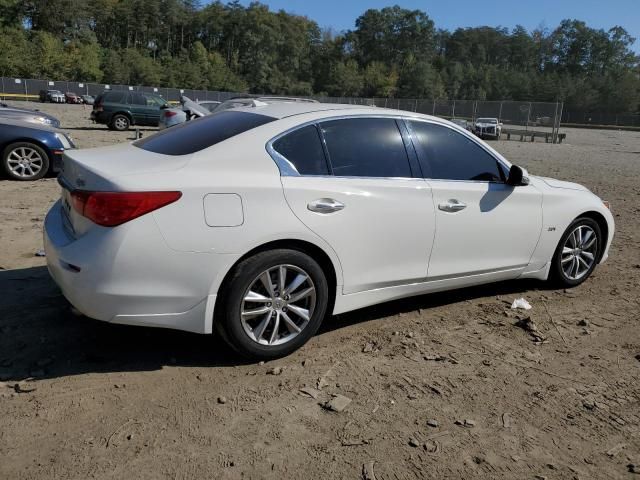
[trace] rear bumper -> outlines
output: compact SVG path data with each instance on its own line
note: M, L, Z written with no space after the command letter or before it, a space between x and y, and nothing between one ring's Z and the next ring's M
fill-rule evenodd
M209 291L217 273L216 269L228 260L226 255L175 252L167 247L160 235L152 217L148 215L116 228L94 227L85 234L75 238L68 232L61 202L57 201L45 218L44 243L49 273L67 299L77 310L89 317L108 322L169 328L199 333L211 333L216 293Z

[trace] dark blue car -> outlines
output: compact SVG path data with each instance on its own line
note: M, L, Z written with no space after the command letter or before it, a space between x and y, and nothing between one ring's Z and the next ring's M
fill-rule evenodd
M61 169L63 151L76 148L70 137L60 130L48 126L0 118L0 143L1 165L7 176L15 180L37 180L50 173L56 173Z

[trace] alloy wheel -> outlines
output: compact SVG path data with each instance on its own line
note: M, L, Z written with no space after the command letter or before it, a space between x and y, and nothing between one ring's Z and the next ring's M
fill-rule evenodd
M563 247L561 257L561 264L564 275L571 280L579 280L590 271L596 260L598 245L598 240L596 232L589 225L582 225L575 228L568 236Z
M244 294L240 312L242 327L249 338L255 342L265 346L281 345L294 339L305 329L313 315L316 304L316 288L309 274L299 267L287 264L272 267L264 271L253 280Z
M13 174L22 178L30 178L38 175L42 169L44 164L44 160L40 152L33 148L22 146L16 148L9 153L7 159L8 167Z

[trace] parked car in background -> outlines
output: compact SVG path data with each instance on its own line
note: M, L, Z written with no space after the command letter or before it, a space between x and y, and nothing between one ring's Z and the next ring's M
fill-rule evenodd
M12 119L0 118L0 149L2 168L8 177L14 180L38 180L50 172L58 172L62 164L62 157L65 151L75 148L73 141L68 135L61 131L52 127L19 121Z
M206 100L208 101L197 101L197 103L205 108L211 112L219 105L222 103L219 101L210 101Z
M81 97L73 92L67 92L66 91L65 96L66 103L75 104L79 104L83 103Z
M44 245L49 271L69 302L86 316L113 323L175 328L198 333L217 333L237 351L249 357L267 359L283 356L302 346L318 329L325 317L404 297L518 278L550 280L566 288L582 284L607 257L614 232L614 220L607 203L581 185L532 175L507 160L483 141L443 119L411 112L349 105L301 103L261 104L218 112L126 144L65 153L61 197L45 217Z
M85 104L92 105L93 105L94 101L95 100L93 96L89 95L81 95L82 102Z
M494 139L499 139L501 135L502 127L502 123L499 122L497 118L477 118L474 124L474 133L481 138Z
M467 120L463 119L452 119L451 122L457 125L466 130L471 131L470 123Z
M96 97L90 117L96 123L107 125L111 130L125 131L132 125L158 126L161 111L161 107L168 105L167 101L158 95L140 92L126 91L106 91Z
M40 111L11 107L4 104L6 106L0 106L0 119L10 119L32 123L40 124L50 126L56 128L60 128L60 121L56 118Z
M171 107L170 105L166 105L161 108L161 113L159 123L159 129L163 129L183 123L188 120L192 120L196 118L200 118L211 114L210 111L199 103L191 100L187 96L182 96L180 100L180 107Z
M64 94L58 90L40 90L39 97L40 101L44 103L48 102L57 103L65 103L66 99Z

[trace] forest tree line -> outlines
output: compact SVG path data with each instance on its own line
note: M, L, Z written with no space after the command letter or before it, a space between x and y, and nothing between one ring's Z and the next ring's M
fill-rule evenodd
M275 94L418 98L541 101L566 101L570 107L594 111L633 112L640 111L640 59L632 50L634 39L619 25L607 30L591 28L580 20L564 20L554 29L539 28L531 32L520 26L511 29L499 27L460 28L453 31L438 28L425 12L394 7L366 10L356 21L354 30L338 33L320 28L314 20L280 11L271 11L266 5L256 2L246 7L237 1L202 4L197 0L0 0L0 76L111 83Z

